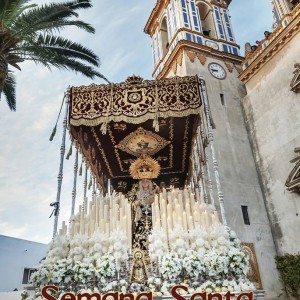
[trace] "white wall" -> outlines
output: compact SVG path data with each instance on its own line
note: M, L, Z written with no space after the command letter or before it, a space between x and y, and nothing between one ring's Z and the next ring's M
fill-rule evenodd
M22 290L22 284L24 268L33 268L37 266L42 258L45 257L47 249L47 244L38 243L11 237L0 235L0 292L8 292L13 291L16 287L18 290Z
M246 84L248 94L243 101L244 108L257 163L263 183L263 188L273 230L273 234L280 254L289 253L293 254L300 251L300 241L299 237L300 225L300 195L286 191L285 182L294 165L289 162L296 156L293 149L300 146L300 94L293 93L290 89L290 83L293 77L294 64L300 62L300 32L297 35L249 80Z

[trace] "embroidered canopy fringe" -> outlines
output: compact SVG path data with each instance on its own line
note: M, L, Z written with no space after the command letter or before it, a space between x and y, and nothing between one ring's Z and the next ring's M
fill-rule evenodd
M125 83L106 85L94 85L78 87L73 87L71 91L70 124L74 126L96 126L102 124L101 130L105 133L107 125L110 121L119 122L123 121L127 123L138 124L149 120L153 120L153 126L158 131L158 118L179 117L185 117L192 114L201 114L202 110L202 104L199 89L199 84L197 76L186 77L174 77L169 79L137 82L131 82L129 78Z

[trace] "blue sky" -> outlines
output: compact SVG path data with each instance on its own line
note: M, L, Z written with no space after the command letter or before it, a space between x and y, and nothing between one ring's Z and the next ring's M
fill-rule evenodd
M4 100L0 101L0 137L1 141L0 154L0 234L48 243L52 237L53 219L48 219L51 212L50 203L55 201L56 195L60 150L62 119L60 120L58 131L53 142L48 141L57 116L64 92L68 86L90 85L92 81L70 72L50 71L27 62L22 64L22 72L16 72L17 78L17 112L10 112ZM94 8L82 12L80 18L90 23L97 29L95 35L73 29L66 30L64 34L73 40L86 45L98 54L102 62L100 70L111 82L122 82L130 75L135 74L151 80L151 74L153 69L150 39L143 31L144 26L156 1L152 0L145 1L137 0L126 1L122 0L93 0ZM249 41L254 44L257 39L262 39L264 30L271 30L272 21L271 0L233 0L230 9L235 35L239 44L244 48L244 44ZM65 160L61 206L60 225L62 220L68 220L70 214L73 173L73 156L69 161ZM79 176L77 204L82 204L82 178ZM50 2L39 0L32 3L39 3ZM98 78L94 83L104 83ZM67 148L71 144L67 141Z

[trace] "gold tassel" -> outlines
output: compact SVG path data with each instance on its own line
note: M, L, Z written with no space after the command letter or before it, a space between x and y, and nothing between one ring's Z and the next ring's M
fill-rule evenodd
M50 137L49 140L49 141L53 141L53 139L56 133L57 125L54 126L56 127L54 127Z
M69 159L72 154L72 148L73 144L71 142L70 148L67 154L66 159L69 160Z
M107 131L107 123L106 122L102 124L100 128L102 134L105 135Z
M159 132L159 122L157 117L156 117L153 122L153 127L155 130L155 132Z

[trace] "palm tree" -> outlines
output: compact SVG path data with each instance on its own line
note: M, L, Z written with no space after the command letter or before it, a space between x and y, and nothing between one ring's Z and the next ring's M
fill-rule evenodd
M30 0L0 0L0 100L2 92L5 96L9 107L12 111L16 109L16 97L15 93L16 83L13 71L9 68L12 67L21 70L19 64L27 60L40 64L50 69L53 67L60 69L66 69L78 72L90 78L99 77L108 80L93 67L99 66L99 60L94 52L80 44L55 34L56 33L68 26L74 26L90 33L96 32L92 26L78 19L77 10L92 7L91 0L72 0L67 2L46 4L41 6L34 4L29 4Z

